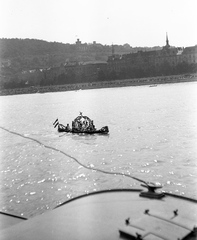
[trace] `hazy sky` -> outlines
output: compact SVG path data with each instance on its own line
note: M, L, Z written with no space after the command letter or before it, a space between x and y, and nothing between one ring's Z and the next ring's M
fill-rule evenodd
M141 46L146 46L150 47L157 46L165 46L166 31L168 34L170 45L179 47L193 46L197 44L197 0L0 0L0 38L21 38L40 39L52 42L75 43L78 37L82 43L91 43L95 41L104 45L118 44L122 45L128 42L132 47Z

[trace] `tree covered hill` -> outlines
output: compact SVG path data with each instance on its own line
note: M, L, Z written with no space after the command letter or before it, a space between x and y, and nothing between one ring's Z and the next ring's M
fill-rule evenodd
M89 44L85 43L81 43L78 38L77 43L71 44L67 43L67 44L55 42L49 42L41 40L33 39L8 39L4 38L0 40L0 88L7 86L13 87L16 85L21 84L23 85L27 83L38 84L41 79L40 73L44 70L49 69L54 67L58 67L62 66L66 63L78 62L82 63L99 62L107 62L109 56L113 54L119 54L119 55L131 53L136 52L140 50L144 51L155 50L160 49L160 47L149 48L143 47L138 47L132 48L129 44L108 46L110 45L104 45L94 42ZM38 76L35 74L29 74L33 72L39 73ZM31 82L29 79L29 75L31 75Z
M70 44L65 44L54 42L49 42L41 40L31 39L0 39L0 58L6 59L18 57L22 57L33 56L49 54L55 54L64 52L65 53L73 50Z
M155 47L151 48L143 47L137 47L133 48L129 44L108 46L110 45L104 45L94 42L90 44L82 43L78 39L76 43L72 44L66 44L33 39L0 39L0 89L9 89L40 86L48 86L53 85L77 83L127 79L155 76L180 74L185 73L192 73L196 72L196 64L179 63L176 68L168 64L164 64L159 68L155 69L153 65L147 66L147 61L141 62L135 61L139 65L133 64L125 64L125 59L129 56L140 56L147 53L149 51L161 50L163 47ZM119 59L123 59L122 63L124 64L122 70L118 68L116 73L110 66L110 59L117 61L117 66L119 63ZM136 54L128 54L130 53L138 53ZM191 61L191 55L189 59Z
M74 44L67 44L55 42L49 42L41 40L31 39L4 39L0 39L0 55L1 65L11 65L12 68L20 70L26 70L38 68L44 68L54 66L70 61L80 61L84 62L89 61L107 61L108 56L112 54L112 46L95 43L90 44L84 43L77 44L77 42ZM160 49L160 47L148 48L144 47L140 47L132 48L129 44L122 45L114 45L114 54L124 54L133 52L137 52L139 50L146 50ZM9 64L7 63L9 59Z
M76 54L76 46L69 44L65 44L54 42L49 42L41 40L29 39L0 39L0 57L2 66L9 66L13 69L17 70L17 71L34 69L39 68L45 68L63 63L69 59L76 59L77 55Z

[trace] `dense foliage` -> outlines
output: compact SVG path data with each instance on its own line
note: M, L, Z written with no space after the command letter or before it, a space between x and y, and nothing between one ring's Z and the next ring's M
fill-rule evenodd
M50 67L68 61L78 60L79 61L107 61L108 56L112 54L112 46L97 44L87 44L87 43L79 45L75 44L66 44L55 42L49 42L41 40L29 39L0 39L0 59L5 61L9 59L14 67L20 66L21 69L31 69L45 67ZM138 50L147 49L149 48L138 48L140 47L132 48L127 44L122 45L114 45L115 53L119 54L123 54L133 52L137 52ZM154 47L153 49L157 49L160 47Z
M149 77L163 75L168 75L189 73L193 73L197 72L197 68L196 64L190 65L186 63L182 63L173 68L166 63L162 67L156 69L151 67L147 68L140 68L128 67L124 70L119 72L111 71L107 68L107 60L114 50L114 54L124 54L133 53L141 50L145 51L154 50L160 50L160 47L148 48L133 48L128 45L130 44L120 45L108 46L95 43L91 44L66 44L54 42L47 42L42 40L28 39L0 39L0 89L7 89L34 86L44 86L62 84L67 84L89 82L101 81L132 78ZM92 63L99 62L105 62L104 67L100 67L100 65L91 65L88 67L79 63L83 63L88 62ZM66 68L66 63L73 63L78 65Z

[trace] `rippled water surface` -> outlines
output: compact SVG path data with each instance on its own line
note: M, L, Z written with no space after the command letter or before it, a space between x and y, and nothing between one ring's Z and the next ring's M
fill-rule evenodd
M64 92L8 96L0 96L0 103L1 114L0 121L0 209L10 213L30 217L40 214L75 196L98 190L113 188L140 188L140 183L130 178L117 175L106 174L84 168L76 160L87 166L105 170L105 171L126 173L144 180L163 184L163 190L190 197L197 198L197 83L193 83L184 83L160 85L153 87L146 86ZM70 123L81 111L93 120L97 128L108 125L110 131L109 135L89 135L83 136L59 133L53 128L52 124L57 117L62 124Z

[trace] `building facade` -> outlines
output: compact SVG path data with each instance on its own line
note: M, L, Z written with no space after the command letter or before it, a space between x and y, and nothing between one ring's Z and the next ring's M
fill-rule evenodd
M128 77L137 71L141 71L141 73L152 75L162 74L166 74L168 72L175 73L179 71L181 67L185 66L186 67L191 68L191 71L195 71L197 64L197 45L190 47L183 48L175 47L171 47L169 43L168 36L166 36L166 44L161 50L149 51L139 51L135 53L120 55L115 54L113 49L112 54L108 59L108 67L109 71L114 72L120 76L125 72Z

